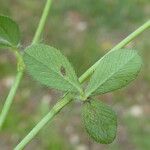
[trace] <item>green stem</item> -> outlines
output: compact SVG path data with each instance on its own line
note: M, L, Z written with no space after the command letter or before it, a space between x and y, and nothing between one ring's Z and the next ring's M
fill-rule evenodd
M16 93L18 87L21 79L23 75L23 72L21 71L20 70L17 74L16 78L8 95L8 97L7 97L1 113L0 118L0 129L1 131L4 122L8 113L14 97Z
M44 118L36 125L22 141L18 144L14 150L21 150L36 136L39 132L48 122L52 120L52 119L65 105L66 102L66 105L71 102L72 97L71 96L71 95L70 94L66 94L64 98L57 103L56 104ZM135 31L122 41L114 47L111 51L114 50L121 48L122 48L126 45L136 37L139 35L145 30L150 27L150 21L147 22ZM98 61L82 75L79 79L80 83L84 82L93 72L97 66L99 62L101 59ZM56 107L57 105L57 111L54 111ZM62 103L63 103L63 105L59 105ZM71 97L71 99L69 98Z
M33 128L33 130L26 136L22 142L20 142L14 150L21 150L26 146L28 142L32 140L35 135L36 137L36 135L41 129L42 128L47 124L49 120L53 118L54 116L58 114L61 109L69 103L71 102L73 97L69 94L68 95L68 96L61 99L61 101L57 102L48 114L37 124L35 128Z
M34 37L33 40L32 44L37 43L39 40L43 31L45 25L49 12L51 6L52 0L47 0L43 13L40 21L36 32Z
M108 54L112 51L114 50L123 48L125 46L130 42L144 31L150 27L150 20L148 21L141 26L136 30L124 39L113 48L106 54ZM103 58L103 57L100 59L92 66L79 78L79 81L82 82L86 80L93 72L96 68L99 63Z
M17 51L20 51L16 48L14 48L13 51L15 53L17 60L17 74L14 82L6 99L0 115L0 129L1 131L6 118L9 111L14 98L20 82L22 78L24 69L25 68L24 63L22 57L22 55Z
M16 92L17 90L23 75L23 73L25 69L25 68L22 56L18 51L19 50L15 50L15 53L18 61L17 63L18 67L18 71L16 77L16 78L9 92L8 97L7 97L0 116L0 129L1 131L4 122L6 118L10 108L13 100L16 94ZM40 22L35 34L34 38L33 39L32 44L35 43L37 43L39 40L41 35L44 28L45 23L50 9L51 3L52 0L47 0L42 16L40 20Z

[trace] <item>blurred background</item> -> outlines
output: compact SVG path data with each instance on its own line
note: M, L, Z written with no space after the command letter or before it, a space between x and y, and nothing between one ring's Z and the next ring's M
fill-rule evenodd
M79 77L83 73L95 62L108 51L119 42L138 27L150 18L150 0L54 0L52 6L45 29L44 35L41 41L42 41L61 50L69 59L72 63ZM143 66L138 78L127 87L117 91L97 97L98 99L103 101L112 106L118 115L118 132L115 141L109 145L101 145L96 143L89 138L82 125L80 114L81 103L76 102L69 105L51 122L53 123L47 125L25 149L26 150L112 150L150 150L150 63L150 53L149 49L150 45L150 31L147 30L127 46L138 50L143 59ZM4 126L3 130L0 134L0 150L11 150L35 125L49 110L56 102L62 94L57 91L46 88L34 81L26 74L25 74L18 91ZM19 23L22 34L22 46L23 48L29 45L31 41L39 21L45 0L0 0L0 14L8 15ZM8 50L0 50L0 111L16 74L16 63L15 58Z

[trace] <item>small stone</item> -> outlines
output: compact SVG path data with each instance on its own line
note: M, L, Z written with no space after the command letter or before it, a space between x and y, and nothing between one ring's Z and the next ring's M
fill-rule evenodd
M135 117L141 117L143 114L143 108L142 110L141 106L136 105L132 107L131 106L130 113L131 115Z
M77 145L78 144L80 140L79 141L79 136L77 134L73 134L70 138L70 143L74 145Z
M85 145L81 144L77 146L75 150L88 150L88 147Z

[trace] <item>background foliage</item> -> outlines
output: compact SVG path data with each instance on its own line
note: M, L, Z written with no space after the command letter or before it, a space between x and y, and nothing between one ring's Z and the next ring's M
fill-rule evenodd
M64 0L55 0L53 3L51 12L45 30L45 35L42 40L55 47L62 50L72 63L79 76L90 66L111 48L139 26L147 20L150 13L150 5L149 0L98 0L78 0L74 1ZM90 140L88 136L83 129L81 125L80 114L80 103L72 104L62 111L53 122L53 123L47 126L26 149L28 150L33 149L40 150L44 149L49 150L97 150L101 149L106 150L146 150L150 148L150 126L149 128L150 121L149 116L150 110L149 106L150 94L149 95L150 87L150 65L149 61L150 57L149 46L150 48L149 37L149 31L143 34L127 46L138 49L143 58L143 68L137 80L126 88L116 92L104 95L98 98L103 100L113 106L119 116L119 125L117 138L113 144L107 145L99 145ZM60 94L54 90L50 90L37 84L26 74L25 78L22 82L8 117L4 126L4 130L0 135L0 150L10 150L35 124L48 111L57 100ZM31 40L39 20L42 9L44 5L44 1L30 0L23 1L21 0L0 0L0 13L6 15L10 16L19 23L21 29L23 34L23 47L27 46ZM5 50L0 50L0 108L1 108L16 73L15 71L16 63L14 57Z

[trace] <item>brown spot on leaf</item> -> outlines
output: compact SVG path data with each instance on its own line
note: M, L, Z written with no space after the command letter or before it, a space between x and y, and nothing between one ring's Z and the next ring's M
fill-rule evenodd
M60 71L63 76L66 76L66 69L62 66L61 65Z

